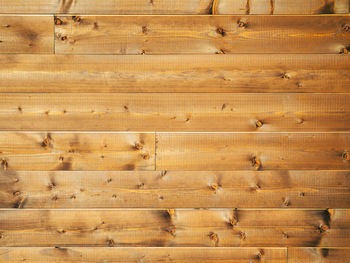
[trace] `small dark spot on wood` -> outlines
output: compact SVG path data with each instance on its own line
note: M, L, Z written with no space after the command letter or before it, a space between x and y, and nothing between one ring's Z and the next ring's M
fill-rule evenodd
M143 48L140 53L142 55L146 54L146 52Z
M76 199L76 195L74 194L73 193L70 197L70 199Z
M50 134L47 134L47 135L41 144L41 146L45 148L51 146L52 146L51 143L52 138Z
M209 187L210 191L211 190L216 194L219 188L220 187L216 184L211 184Z
M44 114L49 115L50 111L48 110L44 112L46 113Z
M127 164L123 166L123 170L135 170L136 167L135 164Z
M63 234L67 232L63 229L58 229L57 232L61 234Z
M299 81L298 83L297 81L296 86L299 88L303 87L303 86Z
M2 26L6 28L12 27L8 24L6 24L4 25Z
M224 28L219 27L216 29L216 33L222 36L223 38L226 34L226 32L222 29Z
M317 9L316 13L323 14L334 14L335 12L335 10L334 1L327 1L329 0L325 1L323 6L318 10Z
M56 195L55 194L52 198L53 201L57 201L58 200L58 196Z
M164 200L164 197L163 196L159 196L159 200Z
M286 207L290 206L291 205L289 200L287 200L289 199L285 197L283 198L282 199L282 205Z
M297 195L300 197L304 197L305 195L305 193L303 192L301 192Z
M68 112L65 110L63 110L63 114L66 114Z
M343 25L343 32L349 32L350 30L350 25L346 24L347 25Z
M67 36L63 36L60 38L62 41L66 41L67 40Z
M321 253L321 254L323 258L327 258L329 255L329 249L327 248L322 248L320 249Z
M108 183L112 182L112 178L108 178L107 180L107 184Z
M242 240L246 240L246 236L245 232L240 232L239 234L240 236L241 241Z
M226 104L223 104L221 108L221 110L224 110L226 108Z
M98 28L98 23L96 22L94 22L94 29L97 30Z
M22 113L22 107L20 106L18 106L18 111Z
M138 150L142 150L143 148L143 144L139 143L140 142L135 142L134 147L134 149Z
M101 155L100 158L103 159L106 157L103 155Z
M153 5L153 0L150 0L150 4Z
M21 192L19 191L14 191L13 194L13 196L17 196L21 195Z
M81 22L81 18L78 16L72 16L72 20L77 23L80 23Z
M167 175L167 170L163 170L165 171L161 171L160 176L163 177Z
M80 188L80 192L84 192L86 190L84 188Z
M49 190L53 190L56 186L55 182L52 182L48 184L48 188Z
M350 153L348 151L344 151L342 155L343 162L344 161L348 161L346 162L350 161Z
M62 25L63 23L63 21L59 18L55 16L54 19L55 26L56 25Z
M64 159L63 155L62 157L61 155L59 158L59 162L60 160L62 162Z
M253 167L257 170L258 170L260 169L262 165L260 159L255 156L254 155L251 159L251 163Z
M257 129L258 128L259 128L263 126L264 122L260 120L257 120L255 124Z
M117 198L117 196L118 195L114 194L113 193L112 198Z
M283 232L282 233L282 238L284 239L288 239L289 237L287 233Z
M138 184L137 187L139 189L143 188L145 184L142 182Z
M216 233L212 232L210 232L208 236L209 236L209 237L212 241L217 242L218 240L218 235Z

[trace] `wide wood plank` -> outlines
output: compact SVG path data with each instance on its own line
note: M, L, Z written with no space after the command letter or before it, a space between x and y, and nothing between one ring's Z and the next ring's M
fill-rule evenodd
M288 263L328 263L347 262L350 257L350 248L288 248Z
M266 171L256 172L252 171L220 172L201 171L189 172L184 171L138 172L115 172L67 171L59 172L1 171L0 176L0 208L161 208L165 207L188 208L307 208L350 208L350 171L280 171L270 172Z
M47 54L54 53L54 41L53 37L54 31L53 27L54 25L52 16L0 16L0 53L34 53ZM1 0L0 2L0 11L1 9Z
M350 94L155 94L97 94L62 94L46 93L33 95L29 93L17 94L6 93L1 95L0 114L0 130L29 130L44 131L48 130L75 131L209 131L271 132L290 131L296 132L309 131L350 131Z
M190 248L121 248L77 248L59 248L61 247L53 248L32 248L34 247L16 248L12 247L10 248L0 248L0 262L23 263L24 260L27 263L33 263L44 262L48 263L67 262L105 262L124 263L145 262L162 263L168 261L174 263L243 263L251 262L256 263L262 260L268 263L286 263L287 252L287 248L221 248L217 247L199 248L194 247Z
M295 169L312 169L339 170L350 169L350 133L257 133L253 134L249 133L158 133L156 138L157 144L157 159L156 164L158 170L272 170Z
M347 26L350 22L350 16L343 16L213 16L87 16L83 16L78 18L70 16L60 16L55 19L55 45L57 54L173 54L196 53L216 54L231 53L331 53L336 54L349 52L350 33Z
M87 0L17 0L0 0L0 13L12 13L21 14L25 13L32 14L55 14L59 13L84 14L100 14L104 15L113 14L175 14L209 14L213 0L142 0L105 0L101 1Z
M213 12L215 14L252 14L256 15L269 14L282 14L289 15L293 14L297 15L306 14L304 15L317 14L348 14L350 11L350 2L346 0L276 0L218 0L214 1Z
M0 92L85 92L226 92L330 92L335 93L350 92L350 56L336 54L320 55L316 54L300 55L256 55L250 54L230 55L223 56L211 55L180 55L146 56L132 55L128 56L110 55L0 55L0 60L4 63L0 63Z
M26 246L105 246L128 247L148 246L168 247L185 247L210 246L225 247L250 246L255 247L274 246L278 247L285 246L324 246L341 247L350 245L350 210L296 210L292 209L284 210L247 210L217 209L209 210L175 209L161 210L130 209L126 210L0 210L0 229L1 235L0 246Z
M0 152L1 168L4 170L154 170L154 153L155 146L153 133L31 133L27 132L23 133L11 133L5 132L0 134Z

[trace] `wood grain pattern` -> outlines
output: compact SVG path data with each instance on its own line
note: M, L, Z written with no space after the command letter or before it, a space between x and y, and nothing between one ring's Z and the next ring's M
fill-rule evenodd
M0 208L161 208L165 207L188 208L326 208L350 208L350 171L282 171L270 172L238 171L234 172L202 171L188 172L184 171L138 172L114 172L110 171L92 172L71 172L65 171L59 172L1 171L0 176Z
M5 170L154 170L154 133L50 133L7 133L5 132L0 134L0 150L1 168Z
M48 130L65 131L202 131L277 132L332 131L350 131L350 94L178 94L136 94L132 93L114 94L68 94L56 93L32 94L28 93L16 94L2 94L2 101L0 105L0 130L27 130L44 131Z
M330 53L337 54L347 52L350 41L350 34L346 30L346 25L350 23L350 16L342 16L213 16L122 16L85 16L75 19L70 16L58 16L55 28L55 45L57 54L168 54L203 53L207 54L238 53Z
M350 245L350 210L267 210L240 210L224 209L202 210L181 209L153 210L130 209L126 210L0 210L0 230L2 237L0 241L0 246L35 246L39 247L56 246L99 246L136 247L140 246L149 247L157 246L162 247L192 247L205 246L230 247L299 246L303 247L314 246L323 246L342 247Z
M257 263L262 260L268 263L286 263L287 249L283 248L215 248L211 247L205 248L137 248L54 248L15 248L0 248L0 262L22 263L25 258L25 262L30 263L44 262L48 263L67 262L109 262L118 263L145 262L162 263L167 261L175 263L243 263L249 262L253 263Z
M288 248L288 263L318 263L320 262L324 263L328 263L347 262L350 257L350 248Z
M111 55L0 55L0 60L4 62L0 64L0 92L39 92L44 93L57 92L85 92L156 92L160 93L169 92L240 92L248 93L257 92L318 92L346 93L350 92L350 56L335 54L308 54L304 55L290 54L284 55L246 54L232 55L226 54L225 56L211 55L177 55L147 56L131 55L127 56Z
M12 13L21 14L25 13L30 14L57 14L61 13L82 14L100 14L104 15L113 14L141 14L204 14L208 14L212 5L212 0L151 0L153 1L147 0L105 0L97 2L92 0L21 0L0 0L0 13Z
M157 160L156 162L158 170L272 170L295 169L312 169L339 170L350 169L349 153L350 145L350 133L263 133L259 134L243 133L158 133L156 138L157 144Z
M32 53L49 54L54 52L53 25L53 20L52 16L0 16L0 53Z
M305 14L303 15L318 14L348 14L350 11L350 2L346 0L276 0L216 0L216 6L213 8L214 14L250 14L254 15L271 14L280 14L289 15L293 14L298 15Z

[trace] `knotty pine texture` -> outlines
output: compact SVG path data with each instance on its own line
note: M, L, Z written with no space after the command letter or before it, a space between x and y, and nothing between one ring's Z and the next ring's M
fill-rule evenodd
M346 14L350 13L350 2L347 0L215 0L213 8L213 14L237 14L248 15L246 14L259 15L265 14L267 15L276 14L289 15L293 14L298 15L305 14L303 15L316 14Z
M63 92L91 93L108 92L118 93L123 92L155 92L159 93L170 92L196 92L259 93L273 92L284 93L289 92L298 93L307 92L350 93L350 56L337 54L306 54L302 55L294 54L276 54L272 55L260 54L242 54L232 55L226 54L225 56L217 55L159 55L148 56L130 55L126 56L112 55L0 55L0 87L0 92L58 93Z
M13 247L9 248L0 248L0 262L6 262L19 263L24 261L28 263L46 262L46 263L69 262L111 262L115 263L138 262L147 262L162 263L166 261L177 263L213 263L217 262L222 263L242 263L247 262L258 263L262 261L269 263L286 263L287 252L287 248L214 248L210 247L202 248L195 247L187 248L142 248L138 247L130 248L88 248L84 247L64 248L57 247L57 248L48 247L44 248L16 248Z
M239 247L281 247L285 246L316 247L320 246L339 247L349 246L350 222L349 210L332 209L328 210L302 210L286 209L269 210L211 209L207 210L189 209L183 209L151 210L147 209L87 210L16 210L0 210L1 236L0 245L12 247L45 247L49 246L96 247L142 247Z
M27 133L7 133L5 132L0 134L0 152L1 166L3 170L154 170L155 142L153 133Z
M83 16L79 17L65 16L58 16L55 20L55 53L60 54L192 54L196 54L262 53L329 53L333 54L348 53L350 38L350 32L347 26L350 22L350 18L347 14L343 16Z
M350 171L233 171L229 172L209 171L195 171L191 172L181 171L119 171L115 172L109 171L66 171L60 172L0 171L0 208L146 208L161 208L165 207L188 208L229 208L233 207L246 208L350 208Z
M141 15L144 14L155 14L159 15L164 14L209 14L211 10L213 0L130 0L104 0L102 1L86 0L17 0L0 0L0 13L12 13L21 14L25 13L36 14L56 14L60 13L85 14L98 14L107 15L116 14L120 15L135 14Z
M50 130L75 131L231 131L248 132L252 131L261 132L346 131L350 131L350 94L203 94L159 94L155 93L143 94L128 93L118 94L79 94L45 93L39 94L23 93L19 94L3 93L0 108L0 130L32 130L45 131Z
M54 25L52 16L4 16L0 15L0 53L24 53L47 54L54 53L54 41L53 37L54 31L53 27ZM2 59L1 62L3 64Z
M350 257L350 248L288 248L288 263L301 263L305 262L310 263L334 263L347 262Z
M265 170L308 169L343 170L350 169L350 160L349 156L350 142L350 133L254 133L157 133L157 156L156 164L157 170Z

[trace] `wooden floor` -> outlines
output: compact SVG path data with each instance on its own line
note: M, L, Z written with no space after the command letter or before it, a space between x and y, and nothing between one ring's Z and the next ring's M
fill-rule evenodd
M345 263L350 261L350 0L344 0L4 0L0 0L0 263L55 263L60 262L171 263Z

